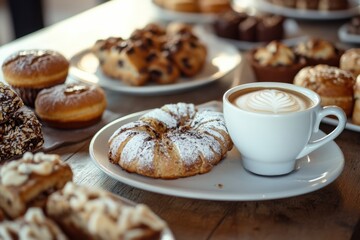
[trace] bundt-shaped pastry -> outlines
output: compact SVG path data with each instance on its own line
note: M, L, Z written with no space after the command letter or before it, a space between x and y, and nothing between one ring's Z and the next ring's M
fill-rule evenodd
M112 163L120 165L124 170L155 178L171 179L190 176L208 172L220 161L233 146L232 142L227 131L222 113L208 110L198 110L193 104L180 103L176 104L168 104L160 108L155 109L142 116L138 121L132 122L122 126L109 138L109 159Z

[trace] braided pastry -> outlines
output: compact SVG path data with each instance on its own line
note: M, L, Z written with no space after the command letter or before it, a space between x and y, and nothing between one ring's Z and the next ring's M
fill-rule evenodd
M111 162L120 166L127 171L155 178L174 179L174 178L185 177L208 172L219 162L223 159L227 152L231 149L233 145L227 131L222 113L208 110L198 111L193 104L177 103L179 104L169 104L149 112L141 117L139 120L125 125L121 127L110 137L109 142L110 149L108 155Z

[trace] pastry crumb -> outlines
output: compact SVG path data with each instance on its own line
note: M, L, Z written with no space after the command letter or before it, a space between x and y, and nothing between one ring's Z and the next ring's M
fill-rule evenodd
M219 183L214 186L218 187L216 188L223 189L224 185L220 183Z

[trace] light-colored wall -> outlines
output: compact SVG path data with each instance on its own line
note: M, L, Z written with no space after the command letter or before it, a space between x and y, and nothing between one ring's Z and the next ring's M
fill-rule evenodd
M44 20L45 26L48 26L77 14L98 5L102 1L96 0L43 0L44 8ZM10 14L8 10L7 5L6 0L0 0L0 45L2 45L13 40L14 38L11 21ZM7 0L8 1L12 0Z

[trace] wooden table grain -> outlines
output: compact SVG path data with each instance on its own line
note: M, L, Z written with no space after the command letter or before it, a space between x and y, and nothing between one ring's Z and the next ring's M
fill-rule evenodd
M334 182L319 190L299 196L276 200L258 201L219 201L201 200L163 195L135 188L110 178L93 164L89 155L89 148L90 138L82 142L60 147L50 152L61 155L62 159L71 165L74 172L74 179L76 183L102 188L138 203L144 203L151 207L153 211L166 221L177 239L310 239L360 239L360 132L345 130L335 141L341 149L345 158L345 166L343 172ZM32 48L48 48L60 51L69 58L78 52L92 45L97 39L113 35L128 35L134 28L143 26L157 16L148 6L148 2L141 0L121 1L111 1L60 23L17 40L4 46L0 47L0 63L7 56L17 50ZM177 102L190 102L198 104L213 100L220 100L224 92L232 86L246 80L248 72L242 72L246 63L242 63L238 68L220 80L208 85L181 93L164 96L137 96L106 90L106 94L109 102L108 109L123 116L135 112L161 106L166 103ZM298 23L304 32L310 35L324 37L333 41L338 41L336 32L338 27L342 25L345 21L333 21L317 22L303 21ZM322 123L321 129L326 132L330 131L333 127Z

